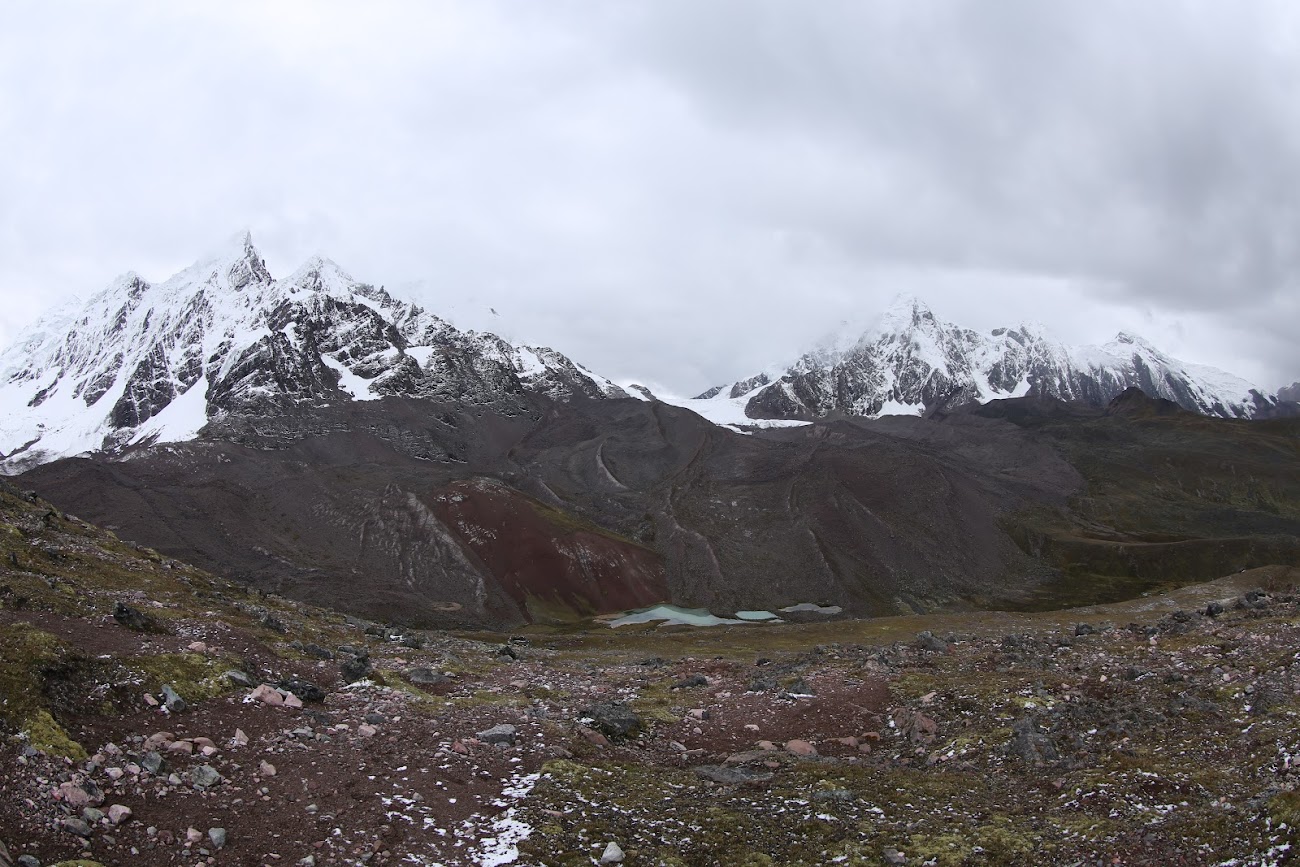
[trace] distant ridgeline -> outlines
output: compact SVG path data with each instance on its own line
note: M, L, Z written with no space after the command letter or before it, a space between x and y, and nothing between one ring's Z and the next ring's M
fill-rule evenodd
M246 235L227 249L156 285L129 274L79 308L51 318L0 357L0 467L61 507L222 576L372 617L425 626L504 627L530 622L569 622L668 604L726 621L812 603L860 616L985 607L1053 607L1119 598L1255 566L1300 562L1300 420L1284 417L1297 407L1220 371L1176 361L1129 334L1101 348L1066 348L1031 326L980 334L942 323L914 299L895 305L874 328L827 343L790 366L671 404L636 386L624 389L553 350L465 330L315 258L283 280L274 279Z

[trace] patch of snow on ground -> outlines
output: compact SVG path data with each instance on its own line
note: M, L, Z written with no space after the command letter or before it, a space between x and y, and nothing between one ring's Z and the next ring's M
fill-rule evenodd
M517 348L518 361L516 367L521 377L530 377L547 373L547 367L540 357L530 347L521 346Z
M778 419L753 419L746 416L744 409L751 395L748 394L738 398L732 398L721 396L703 400L682 398L656 393L662 402L688 409L703 417L714 424L744 433L744 428L763 428L794 427L808 425L812 422Z
M356 400L378 400L380 396L370 392L370 381L355 374L340 362L328 355L322 354L321 359L328 367L340 374L339 388L350 395Z
M473 855L479 867L495 867L516 862L519 856L518 844L530 836L533 828L516 818L517 808L509 805L513 801L519 801L530 793L540 778L540 774L534 773L512 778L502 791L501 798L494 802L495 807L509 807L492 821L490 828L483 830L478 849ZM465 825L473 825L475 817L471 817ZM479 828L472 828L477 833Z
M888 400L883 403L876 416L890 416L894 415L909 416L919 416L923 415L925 409L924 404L905 404L892 400Z
M429 360L436 350L431 346L410 346L405 349L406 354L415 360L422 369L427 368Z
M206 379L201 379L169 404L161 412L146 421L133 438L131 442L141 442L156 437L159 442L180 442L194 439L200 429L208 422L206 396L208 387Z

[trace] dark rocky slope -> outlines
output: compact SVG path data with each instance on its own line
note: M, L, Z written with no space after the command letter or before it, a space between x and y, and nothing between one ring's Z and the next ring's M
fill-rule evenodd
M21 483L134 539L285 595L415 624L502 624L594 614L661 599L723 611L775 608L810 601L838 604L857 616L971 607L1044 607L1117 598L1266 563L1300 563L1300 421L1241 422L1193 416L1133 393L1105 411L1028 397L934 418L843 419L746 436L727 431L675 406L630 400L533 400L528 411L508 414L398 398L334 405L292 418L208 430L216 439L138 449L119 462L73 458L25 473Z

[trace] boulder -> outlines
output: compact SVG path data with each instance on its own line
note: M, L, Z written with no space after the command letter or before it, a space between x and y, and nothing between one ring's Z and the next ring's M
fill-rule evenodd
M815 695L815 691L810 687L801 676L785 687L784 692L786 696L797 697L810 696Z
M282 706L284 703L284 698L278 690L268 684L261 684L254 689L250 694L250 698L268 705L275 706Z
M184 711L188 708L187 702L179 695L171 684L167 684L162 687L161 693L163 705L169 713L180 713Z
M117 622L124 627L134 631L145 632L154 631L155 627L153 620L141 611L119 600L115 604L112 615Z
M702 765L694 768L694 773L703 778L724 785L744 785L765 782L773 778L773 773L743 766L734 766Z
M499 724L476 734L477 739L488 744L514 745L518 733L515 726L507 724Z
M948 643L933 635L930 631L926 630L918 633L915 640L915 646L920 650L939 653L947 653L949 649Z
M321 702L325 700L326 696L325 690L311 682L296 676L283 678L278 684L279 689L293 694L304 702Z
M449 678L444 674L428 667L418 666L406 670L405 677L410 683L420 686L436 686L448 682Z
M193 785L199 788L208 788L221 782L222 778L221 774L209 765L201 765L191 770L190 775L191 781Z
M1049 736L1042 732L1036 721L1031 718L1025 718L1015 722L1012 727L1013 735L1007 748L1009 754L1035 766L1041 766L1056 761L1059 755L1055 745Z
M71 817L63 820L62 825L63 829L71 833L81 837L90 837L92 833L92 828L87 822L79 818Z
M92 781L86 780L82 782L65 782L60 785L57 790L60 799L68 805L78 809L98 806L104 802L105 798L103 791Z
M373 672L373 666L368 654L363 653L346 659L340 664L340 674L346 683L353 683L368 678Z
M640 732L644 726L642 719L628 704L621 702L599 702L582 711L580 717L590 721L591 727L613 740L631 737Z
M140 764L142 768L152 774L158 774L161 770L163 766L163 758L159 752L150 750L142 756Z
M301 652L305 655L317 659L329 661L334 659L334 653L327 648L321 646L313 643L305 643L295 640L288 646Z

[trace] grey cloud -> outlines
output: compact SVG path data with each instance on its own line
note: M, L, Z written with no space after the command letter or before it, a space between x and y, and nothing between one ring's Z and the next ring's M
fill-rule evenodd
M1294 31L1295 18L1287 5L1183 3L822 3L806 6L770 3L658 4L624 37L650 67L676 76L702 112L720 124L744 126L756 136L813 136L823 148L822 159L839 163L849 202L818 189L819 211L807 215L815 230L828 233L865 258L892 258L1086 275L1131 291L1207 307L1221 305L1225 287L1262 296L1295 279L1299 222L1289 192L1297 178L1298 117L1291 107L1300 61L1278 32Z
M1286 2L885 2L738 0L633 2L290 4L20 6L0 39L0 132L10 156L0 168L0 338L10 335L59 294L92 292L127 267L159 278L200 255L214 240L248 226L277 273L320 251L366 279L395 284L418 280L432 309L497 307L514 337L552 344L611 375L649 379L687 393L779 361L843 319L857 319L903 289L928 297L939 311L981 327L1039 318L1071 340L1096 340L1144 323L1176 353L1279 384L1300 375L1300 357L1290 338L1297 315L1300 221L1292 200L1300 172L1300 115L1291 108L1300 68L1296 12Z

